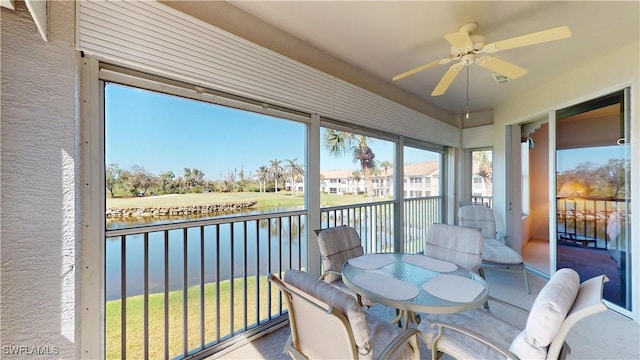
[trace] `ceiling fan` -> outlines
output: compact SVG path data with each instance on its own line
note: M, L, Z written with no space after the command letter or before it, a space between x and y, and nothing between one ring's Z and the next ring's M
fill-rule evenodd
M451 45L450 55L445 58L423 65L393 77L393 82L441 64L446 64L452 61L458 61L447 70L431 94L433 96L438 96L444 94L458 74L466 65L476 64L494 72L512 79L516 79L526 74L527 70L521 67L495 57L481 54L489 53L563 39L572 36L571 30L566 26L562 26L511 38L487 44L484 36L471 33L477 29L477 23L473 22L462 26L458 32L448 34L444 37Z

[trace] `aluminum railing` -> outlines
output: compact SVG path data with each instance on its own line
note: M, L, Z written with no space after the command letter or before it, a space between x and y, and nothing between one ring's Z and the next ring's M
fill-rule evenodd
M360 236L365 253L390 252L394 252L394 221L393 223L395 205L395 201L383 201L379 202L374 202L343 206L327 207L321 209L321 225L322 229L343 225L354 227Z
M106 261L105 354L107 358L201 358L212 354L238 341L287 319L280 293L267 282L268 273L281 273L288 268L305 270L307 262L307 211L292 211L278 213L220 218L119 229L106 230ZM395 201L382 201L321 209L321 228L343 225L354 226L360 235L365 252L394 252L394 227ZM405 252L417 253L423 251L423 239L430 225L441 220L441 200L438 196L404 200Z
M491 196L472 196L471 199L472 199L472 203L475 204L487 206L487 207L492 208L493 197Z
M577 245L614 250L626 250L627 226L627 221L626 217L628 201L624 199L613 199L593 197L585 197L581 198L557 198L557 239L559 244L570 243Z
M442 220L441 208L442 210L442 202L441 197L433 196L428 197L405 199L404 204L404 252L411 253L422 253L424 250L424 241L427 232L430 226L435 223L440 223Z
M106 231L106 256L107 260L105 326L106 331L105 354L107 358L184 358L196 353L203 356L237 334L259 331L262 326L284 314L281 296L266 280L268 273L281 273L285 268L304 269L306 263L306 210L280 213L194 221Z

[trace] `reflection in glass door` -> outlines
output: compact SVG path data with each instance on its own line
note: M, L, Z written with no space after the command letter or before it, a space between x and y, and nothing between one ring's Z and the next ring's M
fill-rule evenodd
M569 267L579 272L582 281L601 274L606 274L610 281L605 284L604 299L629 311L631 305L630 248L630 201L630 146L626 142L629 132L627 89L600 98L560 110L556 113L556 167L557 213L556 235L557 245L557 268Z

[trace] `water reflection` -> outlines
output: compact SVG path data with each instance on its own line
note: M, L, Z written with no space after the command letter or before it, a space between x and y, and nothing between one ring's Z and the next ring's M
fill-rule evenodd
M299 268L306 264L306 241L300 241L306 238L306 216L284 216L260 220L241 220L220 224L148 233L148 278L149 293L163 292L166 285L169 291L182 289L185 285L190 286L199 284L202 278L205 283L226 280L233 277L264 275L289 268ZM106 300L121 299L122 257L123 243L125 247L126 296L140 295L144 293L144 234L137 234L124 237L108 237L105 244L106 262ZM128 220L110 222L111 228L134 227L175 222L185 222L212 217L190 216L132 222ZM241 211L234 214L235 216L251 214L256 211Z

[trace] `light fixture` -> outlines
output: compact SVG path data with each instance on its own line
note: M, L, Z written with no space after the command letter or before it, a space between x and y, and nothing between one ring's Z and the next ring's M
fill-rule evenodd
M566 198L567 197L571 198L576 197L582 197L585 192L584 187L577 181L573 180L569 180L563 184L558 194L558 197Z

